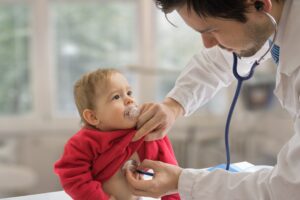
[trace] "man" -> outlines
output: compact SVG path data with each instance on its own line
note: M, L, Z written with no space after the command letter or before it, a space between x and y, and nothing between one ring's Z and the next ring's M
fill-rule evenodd
M289 112L294 122L294 136L283 146L278 155L277 165L270 169L260 170L254 173L230 173L224 170L218 170L211 172L193 169L185 169L159 162L145 160L140 166L147 168L152 168L155 173L153 180L136 180L131 171L126 172L127 179L132 186L136 195L158 197L164 194L178 191L182 199L204 199L208 200L227 199L257 200L262 199L281 199L295 200L300 198L300 59L298 55L300 51L300 42L298 38L300 31L300 25L298 14L300 10L300 1L296 0L156 0L156 4L160 6L165 13L176 10L186 23L201 34L204 45L207 49L200 54L194 56L176 82L176 84L163 103L159 104L150 103L143 106L138 125L139 130L135 137L137 139L145 135L147 140L152 140L162 138L168 129L178 117L183 115L187 116L209 100L221 88L229 85L233 79L231 66L227 66L226 53L233 52L243 57L253 56L274 33L274 28L267 13L274 17L278 25L278 36L275 42L277 46L274 59L277 64L276 84L275 93L283 108ZM280 57L278 58L279 49L280 45Z

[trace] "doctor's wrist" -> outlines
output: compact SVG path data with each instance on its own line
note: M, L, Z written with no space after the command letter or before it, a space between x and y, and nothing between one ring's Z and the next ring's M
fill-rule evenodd
M178 191L179 182L179 178L181 174L183 169L177 166L176 166L172 169L172 173L168 176L171 177L172 177L172 181L170 181L172 185L171 188L173 188L169 191L170 195L172 193L177 193Z
M183 116L184 112L184 108L182 107L180 103L173 99L169 97L168 97L164 99L163 104L167 106L173 113L174 114L174 118L176 119L181 116Z

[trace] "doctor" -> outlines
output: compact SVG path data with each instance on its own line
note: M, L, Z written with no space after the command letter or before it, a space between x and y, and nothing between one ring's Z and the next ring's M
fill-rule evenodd
M283 108L289 112L294 123L294 135L281 149L277 158L277 163L273 169L265 169L252 173L230 173L224 170L218 170L211 172L194 169L184 169L160 162L145 160L140 166L153 169L155 173L153 180L137 180L132 172L126 171L127 180L132 185L135 195L158 197L164 194L178 191L182 199L196 199L215 200L219 199L238 200L260 200L264 199L281 200L300 200L300 55L300 23L299 19L300 7L300 0L160 0L156 0L156 4L166 13L175 10L191 28L200 33L204 44L207 49L196 55L192 59L178 78L174 87L161 104L149 103L144 105L138 123L138 131L135 137L137 139L145 135L147 140L153 140L162 138L178 117L189 115L212 98L221 88L226 87L234 81L231 67L232 61L226 60L228 52L234 52L243 57L253 56L274 33L274 27L265 13L266 12L272 15L278 24L278 36L275 42L279 47L273 52L274 60L277 65L276 84L275 93Z

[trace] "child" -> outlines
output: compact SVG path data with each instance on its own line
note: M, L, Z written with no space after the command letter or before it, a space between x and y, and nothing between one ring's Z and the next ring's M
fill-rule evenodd
M55 163L55 172L59 177L64 190L75 200L98 200L115 199L120 200L139 199L132 195L122 172L122 168L125 162L132 160L138 163L145 159L158 160L172 164L177 165L171 144L167 137L156 141L147 142L142 139L134 142L131 141L136 131L134 130L137 120L137 116L131 116L132 111L130 108L137 106L133 97L131 89L125 77L120 73L113 69L99 69L83 75L76 83L74 87L74 96L77 108L84 125L65 145L64 152L60 160ZM180 199L179 194L175 194L162 197L163 200L176 199Z

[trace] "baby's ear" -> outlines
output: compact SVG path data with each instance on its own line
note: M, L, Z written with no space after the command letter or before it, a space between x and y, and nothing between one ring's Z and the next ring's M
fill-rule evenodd
M96 115L94 111L89 109L85 109L83 112L83 117L86 122L91 125L96 126L99 124L99 120Z

